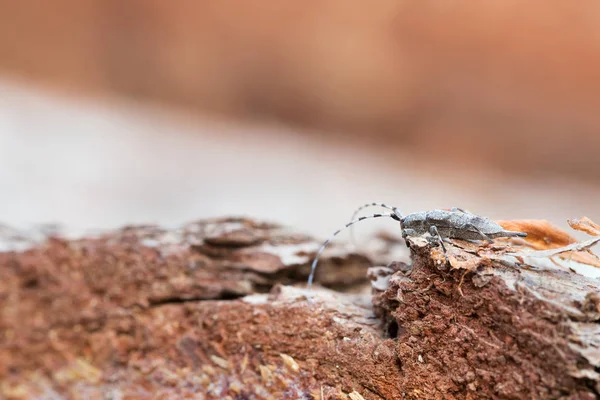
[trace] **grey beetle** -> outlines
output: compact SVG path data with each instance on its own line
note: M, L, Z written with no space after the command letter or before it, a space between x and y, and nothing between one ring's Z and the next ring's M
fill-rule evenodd
M491 243L493 238L504 237L527 237L526 233L505 230L497 223L487 218L470 213L458 208L454 208L450 211L444 210L434 210L414 213L402 216L397 208L381 203L369 203L357 209L351 221L337 231L321 245L312 264L308 282L308 289L312 286L318 260L326 247L340 232L363 220L384 217L389 217L399 222L403 238L410 236L418 236L429 233L430 239L438 242L446 253L446 249L443 242L443 238L450 238L466 240L485 240ZM390 214L375 214L354 219L357 213L364 208L374 206L392 210Z

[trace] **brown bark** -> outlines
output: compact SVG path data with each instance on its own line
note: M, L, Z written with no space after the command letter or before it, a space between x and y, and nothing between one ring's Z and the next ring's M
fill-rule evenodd
M456 241L448 245L450 265L445 264L442 252L419 237L409 241L414 262L410 268L401 262L371 269L373 295L342 293L365 280L369 260L339 247L325 253L317 280L342 291L315 289L308 303L306 289L290 286L305 281L310 262L319 242L274 225L241 219L221 219L194 223L173 231L150 227L128 228L99 237L70 241L52 239L25 251L0 253L0 299L3 303L0 324L0 395L9 398L179 398L186 396L223 399L286 398L398 399L403 398L592 398L599 393L600 343L600 282L567 271L549 268L535 261L522 266L525 243L497 241L492 248Z

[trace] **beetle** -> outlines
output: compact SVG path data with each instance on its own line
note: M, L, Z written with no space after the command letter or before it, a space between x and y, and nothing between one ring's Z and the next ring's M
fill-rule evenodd
M386 217L391 218L399 222L402 236L405 240L409 236L419 236L429 233L429 240L436 241L440 244L446 256L446 249L443 242L444 237L465 240L485 240L492 244L493 238L504 237L527 237L526 233L505 230L497 223L488 218L473 214L459 208L453 208L449 210L436 209L431 211L417 212L403 216L396 207L389 206L383 203L368 203L358 208L354 214L352 220L343 227L334 232L321 246L317 252L312 264L307 287L311 288L319 258L324 250L334 237L344 230L363 220ZM363 208L375 206L391 210L393 213L381 214L374 214L353 219Z

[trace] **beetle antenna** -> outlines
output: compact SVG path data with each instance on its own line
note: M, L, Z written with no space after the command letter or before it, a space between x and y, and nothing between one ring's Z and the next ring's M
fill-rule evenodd
M356 219L359 212L366 208L373 207L378 207L390 210L396 215L391 217L397 221L401 221L402 216L397 207L390 206L380 202L373 202L371 203L367 203L355 210L352 216L351 221ZM351 243L356 247L356 242L353 228L350 228Z
M327 246L333 239L336 236L341 232L347 228L359 222L367 219L371 219L385 217L389 217L399 221L399 217L394 213L390 213L388 214L372 214L374 215L360 217L348 223L342 228L338 229L332 236L323 243L317 252L315 258L312 263L311 270L308 280L307 288L311 289L318 261L322 253Z

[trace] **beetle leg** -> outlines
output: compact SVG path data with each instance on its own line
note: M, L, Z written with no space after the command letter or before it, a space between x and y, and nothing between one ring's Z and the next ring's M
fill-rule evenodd
M464 209L456 207L454 207L450 210L453 212L454 212L458 211L463 213L467 213L468 212L464 210Z
M482 239L487 241L489 245L493 243L493 240L485 234L478 228L475 226L471 224L465 224L464 227L468 229L471 229L475 231L481 235Z
M446 249L443 243L443 240L441 236L438 231L436 226L432 225L429 230L430 235L435 238L438 239L439 243L445 252L446 252Z
M443 250L446 261L447 262L449 262L449 259L448 259L446 247L444 245L443 240L437 229L436 225L431 225L433 226L430 226L429 232L431 236L437 238Z

